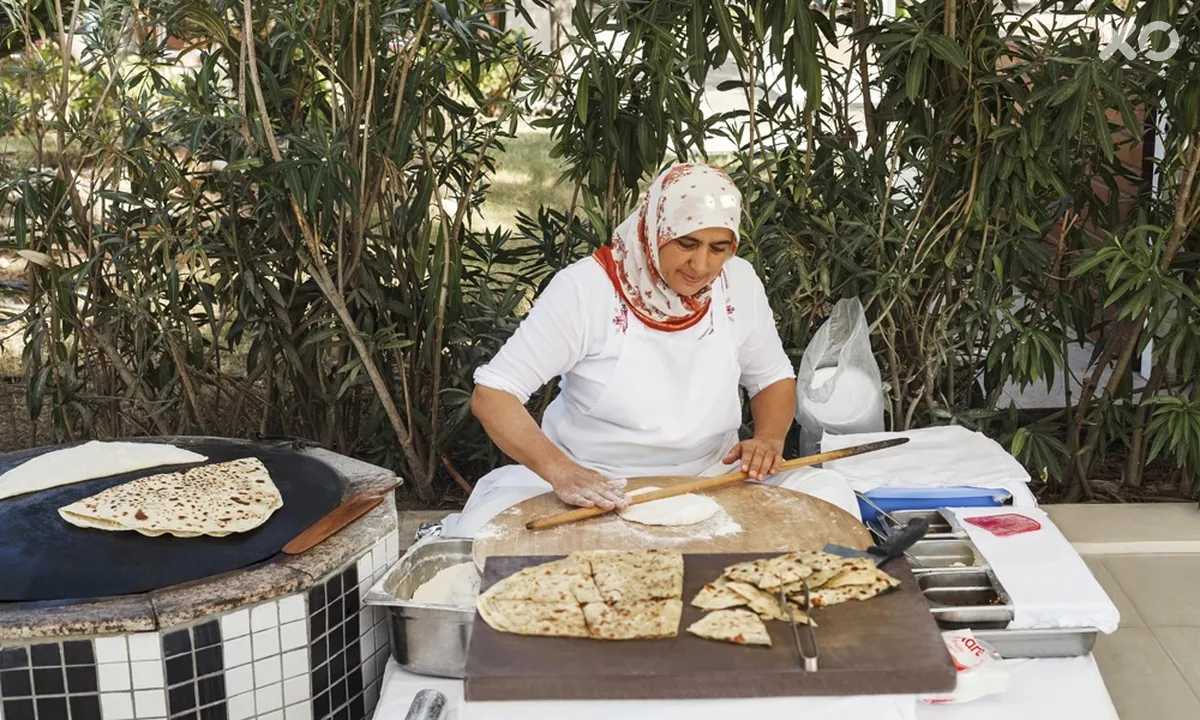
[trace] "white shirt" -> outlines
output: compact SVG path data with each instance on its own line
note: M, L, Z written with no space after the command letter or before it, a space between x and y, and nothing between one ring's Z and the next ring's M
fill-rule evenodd
M594 407L613 374L626 337L625 326L641 321L625 307L599 263L589 256L580 260L556 274L519 327L491 361L475 370L475 384L505 391L526 402L533 393L555 377L562 376L561 390L580 407ZM713 312L726 312L732 321L741 375L739 382L752 397L774 382L795 377L795 372L781 344L764 288L750 263L735 256L726 263L717 283L723 283L729 301L725 307L711 307L708 316L689 329L668 333L647 328L647 335L672 335L699 338L711 331Z

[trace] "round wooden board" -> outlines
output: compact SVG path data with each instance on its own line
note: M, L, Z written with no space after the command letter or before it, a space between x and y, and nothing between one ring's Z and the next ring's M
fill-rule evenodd
M869 533L855 517L831 503L803 493L760 483L747 482L703 492L721 505L723 510L702 523L683 526L651 526L625 521L615 513L533 532L524 528L527 522L571 509L551 492L526 500L496 515L475 536L472 557L481 570L489 556L516 556L565 555L577 550L611 549L626 550L655 548L680 550L685 553L762 553L822 549L828 542L862 550L873 542ZM663 487L696 479L688 477L630 480L629 490L648 485Z

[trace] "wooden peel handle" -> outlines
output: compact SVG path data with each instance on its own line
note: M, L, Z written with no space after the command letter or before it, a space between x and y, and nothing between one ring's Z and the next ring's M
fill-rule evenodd
M741 482L749 478L749 474L740 471L719 476L692 481L630 497L630 505L638 504L694 492L714 489ZM780 472L796 469L898 446L908 442L909 438L895 438L811 455L786 461L780 464ZM596 507L576 509L531 521L524 526L529 530L543 529L603 515L611 511ZM637 478L641 481L654 481L653 477Z

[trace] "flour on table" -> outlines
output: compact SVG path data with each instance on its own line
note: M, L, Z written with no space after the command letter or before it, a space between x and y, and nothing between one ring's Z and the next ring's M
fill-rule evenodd
M618 512L622 518L628 521L649 525L672 526L696 524L705 521L720 511L722 507L709 497L690 493L630 506ZM661 488L653 486L647 486L630 492L631 496L650 492Z
M412 598L413 602L425 604L446 605L468 608L473 608L480 588L480 577L473 562L464 562L446 568L440 571L432 578L417 588Z

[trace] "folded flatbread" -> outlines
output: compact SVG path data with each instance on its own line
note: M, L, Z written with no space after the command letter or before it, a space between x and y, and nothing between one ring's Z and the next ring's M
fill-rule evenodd
M158 467L203 462L207 460L205 456L167 444L148 442L112 442L92 441L74 447L53 451L35 457L0 475L0 500L28 493L115 475Z
M713 611L688 627L686 631L702 638L744 645L761 645L770 647L772 643L766 627L761 619L750 611L739 609Z
M494 584L476 599L482 619L495 630L519 634L616 640L676 637L682 612L683 561L681 553L666 551L583 551L559 560L524 569Z
M677 636L682 612L682 601L677 599L635 601L610 605L603 603L590 603L582 607L590 636L596 639L619 640L669 638Z
M691 601L692 606L705 610L716 610L730 608L748 604L746 598L730 589L727 582L723 577L714 582L706 584Z
M112 531L133 531L152 537L167 534L179 537L215 536L221 537L258 528L284 503L266 468L257 458L245 458L202 466L178 472L152 475L119 485L59 509L59 514L69 523L84 528Z
M681 598L684 572L682 554L677 552L654 550L638 551L583 551L574 555L589 564L596 584L605 602L612 604L632 601Z
M563 602L534 602L519 600L506 600L482 596L476 602L482 618L496 630L515 634L558 637L590 637L581 606L573 601Z
M487 591L487 596L500 600L566 603L573 602L577 604L603 601L591 577L589 567L574 556L524 569L498 582Z

